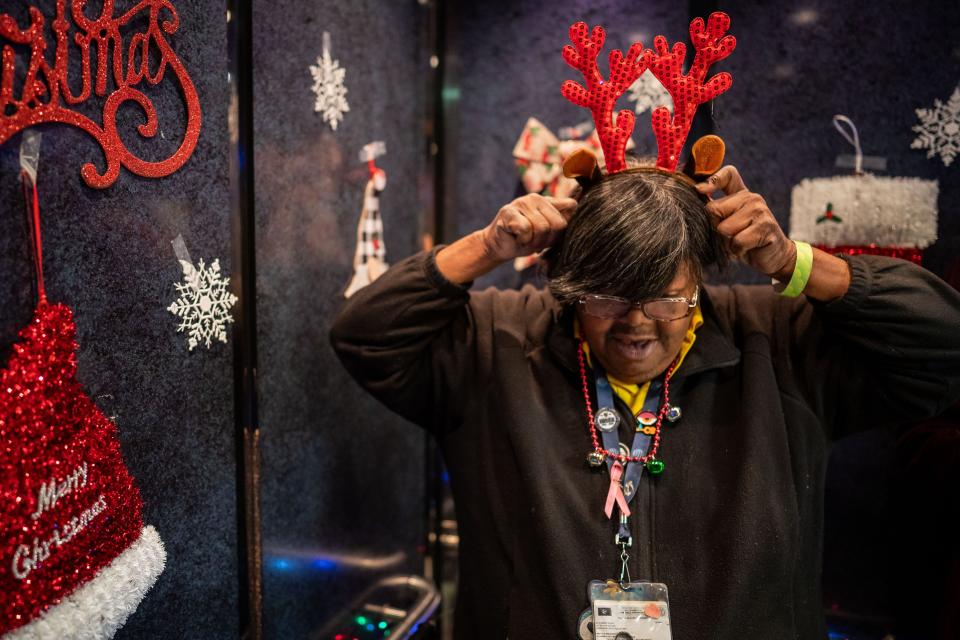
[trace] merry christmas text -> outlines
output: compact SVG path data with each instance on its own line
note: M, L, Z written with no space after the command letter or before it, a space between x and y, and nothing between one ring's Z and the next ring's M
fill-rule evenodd
M31 514L31 519L36 520L45 512L54 508L58 500L80 488L86 486L88 478L88 464L84 462L59 483L54 477L42 484L37 495L35 512Z
M21 580L27 577L33 570L38 568L50 557L51 553L63 546L89 525L95 518L107 509L106 497L101 494L95 503L86 509L79 515L55 529L50 537L41 541L39 537L33 539L32 545L20 544L14 554L12 564L12 573L16 579Z

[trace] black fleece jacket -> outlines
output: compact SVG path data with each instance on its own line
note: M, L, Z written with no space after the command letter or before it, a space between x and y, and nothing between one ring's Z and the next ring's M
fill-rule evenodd
M912 421L938 413L960 395L960 295L930 273L905 261L864 256L849 259L853 283L844 298L828 304L780 297L768 286L707 287L702 303L705 322L671 385L671 401L682 408L682 419L665 427L659 456L667 466L660 477L644 476L634 503L631 575L668 584L675 640L825 638L820 591L824 477L830 440L851 431L893 422ZM331 342L351 375L389 408L435 434L448 464L459 522L461 566L455 625L458 640L574 638L577 616L585 607L588 580L613 578L619 562L612 524L602 512L609 481L606 471L589 469L584 460L590 444L569 309L561 309L546 290L471 292L442 278L432 254L422 253L405 260L346 302L332 329Z

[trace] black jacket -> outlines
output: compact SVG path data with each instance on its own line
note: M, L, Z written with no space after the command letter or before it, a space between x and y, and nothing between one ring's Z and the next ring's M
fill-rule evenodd
M849 259L853 283L844 298L826 305L778 296L769 286L707 287L702 300L705 322L671 386L671 401L684 411L678 423L665 427L659 456L667 466L661 477L644 476L634 503L631 575L668 584L675 640L825 638L820 591L824 480L829 440L845 433L885 423L916 420L939 412L960 395L960 294L921 268L900 260L864 256ZM344 305L332 331L331 342L352 376L391 409L436 434L449 468L459 523L461 561L455 637L462 640L574 638L577 617L587 605L587 581L617 577L618 551L613 543L614 525L602 513L609 477L584 463L590 444L570 318L544 290L470 292L443 279L431 254L418 254L398 264Z

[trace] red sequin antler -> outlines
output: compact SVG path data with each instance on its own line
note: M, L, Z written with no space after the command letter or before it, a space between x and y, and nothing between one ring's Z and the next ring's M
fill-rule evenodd
M722 12L715 12L709 16L705 27L703 18L695 18L690 25L690 37L697 54L688 73L683 75L682 68L686 53L686 46L678 41L670 51L665 37L657 36L654 40L655 52L649 52L649 68L670 94L674 103L674 113L671 119L669 108L661 106L653 112L652 123L658 143L657 167L675 172L680 156L681 150L689 132L697 107L725 92L733 84L730 73L720 72L705 82L708 69L712 64L729 56L736 47L736 39L730 35L724 36L730 25L730 17Z
M603 151L608 173L616 173L626 168L625 157L626 144L633 130L635 122L634 112L627 110L620 111L614 120L613 109L616 101L640 76L647 69L647 56L643 55L642 43L633 43L625 57L620 49L612 50L609 55L610 80L605 82L597 66L597 58L605 43L605 30L600 26L595 26L590 34L586 23L578 22L570 27L569 33L573 46L565 45L562 52L565 61L584 75L586 88L571 80L564 81L561 88L562 95L575 104L591 110Z

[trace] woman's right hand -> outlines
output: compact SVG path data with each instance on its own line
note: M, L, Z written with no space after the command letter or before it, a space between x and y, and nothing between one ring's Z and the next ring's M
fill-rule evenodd
M531 254L552 245L566 227L577 206L577 200L570 198L553 198L532 193L518 198L501 208L491 223L485 228L478 230L443 248L436 255L436 265L443 276L452 282L466 284L517 257Z
M481 231L484 246L490 258L500 262L506 262L520 256L526 256L544 249L554 244L557 240L575 211L577 206L577 200L570 198L557 198L535 194L527 194L514 200L500 209L491 223Z

